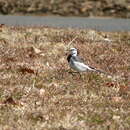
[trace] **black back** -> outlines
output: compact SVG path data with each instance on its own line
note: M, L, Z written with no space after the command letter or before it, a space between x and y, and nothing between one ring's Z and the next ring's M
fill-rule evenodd
M75 61L83 63L83 59L81 59L81 58L77 56L72 56L70 53L67 58L67 60L69 63L71 58Z
M83 63L83 59L82 59L78 56L73 56L73 60L78 62Z

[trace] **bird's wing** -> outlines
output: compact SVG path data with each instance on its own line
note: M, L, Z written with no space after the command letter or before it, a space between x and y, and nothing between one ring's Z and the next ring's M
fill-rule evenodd
M85 65L83 59L82 59L78 56L72 56L73 59L76 63L77 61L77 64L81 66L86 68L88 70L97 72L106 74L107 75L111 75L109 74L108 73L103 71L90 66L86 64ZM79 63L78 64L78 62L79 62Z
M84 62L83 59L78 56L74 56L72 57L74 61L83 63Z

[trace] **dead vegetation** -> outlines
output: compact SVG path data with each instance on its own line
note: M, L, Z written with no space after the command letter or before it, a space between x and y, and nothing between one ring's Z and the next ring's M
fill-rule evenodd
M129 81L130 73L129 58L130 36L130 32L114 33L104 33L91 30L60 29L43 27L8 27L3 25L0 29L0 129L6 130L8 129L12 130L15 129L19 130L24 129L36 129L40 130L44 129L51 130L49 129L64 130L73 130L90 129L94 130L109 129L130 129L130 90ZM68 71L69 67L66 60L67 54L67 47L73 46L79 49L81 55L87 63L92 65L97 68L101 69L111 74L112 76L101 75L94 73L83 73L81 79L77 74L71 75ZM67 45L74 39L75 39L71 45Z
M45 0L4 0L0 0L0 13L3 14L9 14L34 15L51 15L70 16L86 16L84 17L92 16L107 17L115 17L126 18L130 18L130 1L128 0L87 0L68 0L70 1L62 0L49 0L51 1Z

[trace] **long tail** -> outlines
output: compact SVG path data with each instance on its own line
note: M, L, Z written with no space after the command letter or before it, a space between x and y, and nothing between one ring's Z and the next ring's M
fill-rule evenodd
M91 67L89 65L89 68L93 71L101 73L108 75L111 75L109 74L108 73L101 70L95 69L97 68Z

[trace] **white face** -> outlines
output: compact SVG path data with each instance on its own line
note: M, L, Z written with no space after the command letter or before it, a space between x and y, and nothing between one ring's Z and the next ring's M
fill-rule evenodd
M77 49L76 48L72 48L70 49L71 55L76 56L77 56Z

